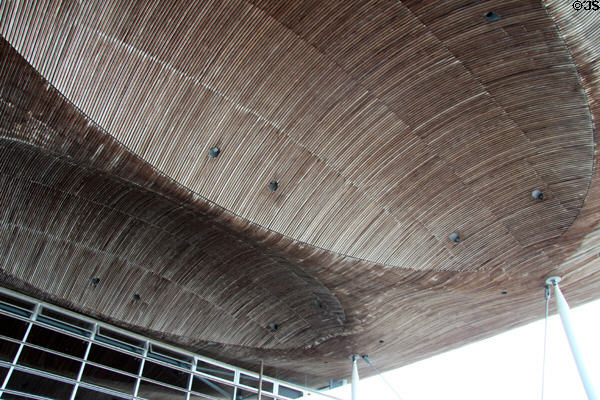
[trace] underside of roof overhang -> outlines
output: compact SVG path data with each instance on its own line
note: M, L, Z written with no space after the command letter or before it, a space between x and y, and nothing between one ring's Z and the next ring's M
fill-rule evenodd
M543 317L543 285L548 276L561 275L563 291L574 305L597 298L600 278L597 243L600 206L594 134L600 115L599 44L600 12L575 11L564 1L278 1L174 2L69 1L0 3L0 278L5 286L222 360L252 367L264 359L267 374L312 385L349 375L349 354L365 354L385 371Z

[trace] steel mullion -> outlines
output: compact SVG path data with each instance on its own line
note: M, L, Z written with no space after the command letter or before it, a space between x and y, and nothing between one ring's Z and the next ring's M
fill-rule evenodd
M145 377L141 377L141 381L143 381L155 384L162 387L167 388L184 393L186 393L188 389L186 389L166 383L149 378ZM212 399L214 397L208 397Z
M11 394L20 396L36 400L55 400L50 398L26 393L14 390L9 389L5 389L4 392L8 394Z
M42 346L36 345L29 343L24 343L24 345L30 348L49 353L55 355L70 359L74 361L83 362L83 358L74 356L64 353L47 348ZM131 378L135 378L138 376L136 374L121 370L105 365L87 360L85 364L96 367L120 374ZM23 342L17 339L12 338L0 335L0 339L2 339L17 344L23 343Z
M60 320L55 317L48 316L43 314L43 310L39 315L45 319L53 321L63 325L65 325L75 330L79 330L91 333L92 331L86 328L72 324L72 323ZM39 322L47 324L51 326L53 326L52 325L42 321ZM91 326L97 325L96 323L92 323ZM48 307L42 307L42 309L46 309ZM87 324L87 321L83 321L81 322L86 322Z
M190 370L148 357L149 344L153 344L164 349L187 356L196 361L200 360L214 366L234 372L234 382L195 370L191 371L192 381L194 376L202 377L214 382L220 383L234 387L234 396L240 388L255 393L256 389L240 384L239 380L242 373L251 377L257 378L259 374L227 364L163 343L158 342L142 336L73 312L18 293L11 290L0 287L0 292L11 298L33 304L37 313L43 307L83 322L89 323L127 337L147 344L142 355L94 339L93 343L142 360L139 375L133 375L136 379L136 387L138 391L144 364L147 359L156 364L179 371L190 373ZM91 340L87 337L34 320L33 315L29 318L0 309L0 314L29 323L28 329L33 325L38 325L58 333L82 340ZM280 384L305 394L310 393L317 394L322 397L335 400L339 400L339 398L297 385L271 378L264 379L275 386L272 395L278 399L286 400L287 398L278 394ZM80 330L87 330L56 319L52 317L45 317ZM30 311L14 305L8 301L2 301L10 306L30 313ZM128 346L136 346L107 336L111 340L122 343ZM206 397L206 395L189 391L195 395ZM114 371L124 375L129 375L123 371ZM99 364L98 367L108 369L109 367ZM173 387L177 390L184 391L184 389ZM94 365L93 363L86 361L86 364ZM163 387L162 383L157 383ZM150 382L152 380L144 379Z
M191 371L147 356L144 359L143 355L126 351L98 341L92 341L93 344L104 345L109 348L119 351L123 354L131 355L140 360L147 360L175 370L189 373ZM21 341L20 340L0 335L0 338L18 344L24 344L25 346L80 362L84 362L84 359L44 347ZM224 384L233 387L236 383L212 375L196 371L192 375L204 378L210 381ZM129 377L137 379L138 375L110 367L105 365L90 361L86 361L87 364ZM185 389L148 378L143 377L142 380L147 381L165 387L184 392ZM254 388L239 384L240 388L246 389L250 391L256 391ZM78 335L72 334L74 338L86 339ZM200 393L191 391L193 395L203 395ZM57 332L62 333L59 329Z
M181 367L152 358L147 356L147 351L142 355L94 339L93 343L119 352L139 358L149 360L159 365L183 372L189 371ZM219 363L210 359L206 359L190 354L190 355L210 364L232 371L238 371L252 377L258 378L258 375L253 372L237 368L233 366ZM81 340L88 340L87 337L55 327L39 321L33 321L33 324L50 330L62 334ZM228 385L235 385L235 383L225 379L198 371L194 374L200 376ZM0 309L0 313L9 317L29 322L29 319ZM126 336L131 337L131 335L119 331L107 325L106 329L113 330ZM254 392L254 388L239 384L240 387ZM56 311L61 312L68 316L75 317L77 315L72 315L64 312L63 310L57 309ZM189 353L185 351L177 350L176 352L188 355ZM108 337L110 339L132 346L131 344L127 343ZM160 347L170 348L160 343L155 343ZM293 384L283 383L286 385L295 388ZM275 381L270 378L265 380L274 383ZM65 323L76 328L83 329L79 327ZM151 341L145 340L145 342L155 344ZM44 305L45 308L54 309L45 305ZM297 390L302 391L299 387ZM138 339L136 336L132 338ZM62 321L57 321L63 323Z
M17 309L30 315L33 313L34 309L36 304L35 303L31 304L32 308L31 309L25 308L22 307L22 306L14 304L10 304L10 307ZM7 303L3 301L2 301L5 305ZM4 311L6 311L5 309Z
M25 343L23 344L29 348L31 348L70 359L74 361L83 362L83 358L70 355L40 346L29 343ZM86 365L92 366L122 375L131 378L137 378L138 375L95 362L87 360ZM174 389L183 392L187 390L185 389L174 386L149 378L143 377L142 380L159 385L160 386ZM20 340L0 335L0 339L6 340L16 344L24 343L21 341ZM190 390L190 394L201 396L211 399L214 399L211 396ZM233 387L233 383L229 382L228 384Z
M83 359L82 358L80 369L77 376L77 381L74 387L71 395L70 400L74 400L77 393L88 358L91 348L93 342L97 331L97 325L94 325L86 349Z
M40 304L36 304L32 313L29 319L29 323L24 334L23 339L22 338L23 343L20 344L7 373L0 390L0 396L2 396L4 392L14 370L24 346L24 342L26 342L28 338L30 332L33 325L33 321L36 319L41 306Z
M24 317L6 312L8 317L20 319L27 321L32 325L40 326L61 334L65 334L68 336L85 341L103 346L137 358L144 362L148 360L165 367L184 372L190 372L190 371L172 364L133 352L131 352L109 344L97 341L95 337L89 338L49 325L47 325L43 322L31 320ZM237 388L246 390L253 393L257 393L257 389L239 383L239 379L241 375L240 371L233 370L238 373L238 384L225 379L198 371L193 371L193 376L198 376L216 382L231 386L232 385L237 393ZM19 343L20 345L38 349L42 351L72 359L83 363L85 360L81 358L72 356L43 347L15 339L6 337L9 341ZM92 362L86 361L86 363L100 368L131 377L136 378L136 386L139 390L138 375L133 374L100 364ZM187 390L148 378L142 378L142 380L164 387L183 392ZM215 399L211 396L193 391L190 393L210 399ZM4 311L0 309L0 314ZM147 354L148 350L144 352ZM280 397L285 400L286 398Z
M31 348L67 358L76 361L88 364L93 366L129 377L137 379L139 375L134 374L81 358L40 346L12 338L0 335L2 339ZM242 374L238 373L238 383L233 382L214 376L203 373L192 369L189 384L190 386L194 376L198 376L214 382L221 383L233 387L236 392L238 388L255 393L257 389L239 383L240 375ZM187 397L192 394L203 398L217 400L217 399L209 395L193 391L189 387L187 390L182 388L148 378L142 376L141 380L155 384L159 386L169 388L181 392L185 392ZM150 357L143 358L139 354L131 353L132 355L136 355L140 361L147 359L153 362L158 361ZM59 375L46 373L44 376L49 377L64 378ZM101 342L93 342L94 338L88 338L88 344L92 343L105 344ZM68 383L75 382L81 384L79 375L77 380L70 379ZM277 399L287 400L287 397L281 397L273 393ZM162 365L169 367L175 367L170 364L161 362ZM76 334L71 334L76 338L83 338ZM189 371L178 367L178 369L189 372ZM106 388L108 391L114 389ZM112 346L108 345L106 346L112 348ZM79 384L78 386L87 386ZM86 353L89 353L86 348ZM63 331L57 330L61 333ZM119 350L119 348L113 348Z
M159 386L171 389L190 395L200 396L212 400L219 400L212 396L191 390L191 387L186 389L172 385L146 377L142 377L142 381L144 381L155 384ZM61 356L75 361L84 362L83 358L68 355L64 353L54 351L41 346L33 345L29 343L24 343L25 346L38 350L47 352L50 354ZM85 361L86 365L97 367L109 371L132 378L137 378L138 375L94 362L87 360L89 361ZM18 339L10 338L0 335L0 338L7 339L13 343L22 343ZM85 388L85 382L81 382L79 377L75 381L83 384ZM53 376L62 378L62 375L56 375L52 374ZM191 378L187 385L191 386ZM3 363L9 363L0 361L0 365ZM105 388L109 390L116 390L109 388ZM193 374L189 376L193 378ZM229 383L232 387L233 383ZM70 378L65 378L66 379L72 379Z
M139 388L141 381L142 374L149 348L149 343L147 340L145 343L143 357L141 360L139 369L138 373L136 377L136 381L133 394L136 398L137 397L139 390Z
M77 339L86 341L89 339L84 336L79 335L38 321L33 321L33 325L42 327L49 330ZM92 343L107 348L141 359L144 355L121 348L95 339ZM29 322L28 318L6 312L4 310L0 310L0 314L26 322ZM174 365L150 358L150 360L155 361L163 365L167 365L173 368L179 368ZM1 337L14 342L21 343L18 339L0 336ZM74 357L66 354L57 352L57 354L67 357L72 358ZM31 347L39 347L42 349L51 350L36 345L28 344ZM80 358L74 358L77 360L83 360ZM109 338L113 340L115 339Z
M71 332L62 329L48 324L44 322L39 321L35 320L37 321L32 321L34 325L43 327L58 333L64 334L68 336L85 340L87 336L84 336ZM30 318L11 313L5 310L0 309L0 314L22 321L27 322L31 319ZM48 317L43 316L46 318Z
M93 344L108 348L139 359L145 359L160 365L182 372L189 372L189 370L148 356L127 350L121 348L95 339L92 339ZM33 321L33 325L40 326L55 332L81 340L87 341L91 339L68 331L62 330L59 328L37 321ZM222 378L201 372L195 374L215 380L221 383L232 385L232 382ZM0 313L13 318L21 320L28 321L28 319L24 317L9 313L3 314L4 310L0 310ZM67 354L62 353L60 354L70 358ZM110 336L109 339L114 340ZM15 340L16 341L20 343L20 341ZM128 343L122 342L122 343L126 344ZM79 357L77 360L81 360Z
M234 400L237 399L238 386L240 381L240 372L237 370L235 370L234 373L234 382L235 386L234 387L233 398Z
M77 383L75 379L65 377L33 368L27 367L20 365L15 365L15 369L24 372L41 377L64 383L71 384ZM103 393L116 396L127 399L131 399L133 397L129 394L126 394L118 391L93 384L84 382L80 382L80 386L94 390ZM8 363L10 362L0 361L0 365L4 365L8 366L12 364ZM135 397L136 400L146 400L146 399Z
M12 343L19 344L23 343L26 347L59 356L75 361L82 362L83 358L71 355L57 351L38 345L32 344L33 343L24 342L21 340L2 335L0 335L0 339L7 341ZM97 366L101 366L101 364L97 364L88 360L87 364ZM135 374L131 374L131 376L135 377Z
M185 400L190 400L190 394L192 390L193 380L196 371L197 365L197 361L196 357L194 357L190 375L189 376L187 388L188 392L187 391Z
M229 370L238 370L244 374L258 378L258 374L251 371L240 368L206 357L163 343L157 342L132 332L126 331L118 327L109 325L85 316L52 305L7 289L0 287L0 293L4 293L12 297L23 300L27 302L42 305L46 308L80 320L92 324L96 323L99 327L104 328L142 342L148 342L176 353L189 356L191 358L195 356L198 360ZM49 325L42 325L60 333L66 333L73 337L81 338L81 336L65 331L57 330ZM296 385L286 382L280 382L283 384L302 391L302 389ZM13 314L0 309L0 313L10 316L20 317ZM274 381L274 378L269 378L269 381Z

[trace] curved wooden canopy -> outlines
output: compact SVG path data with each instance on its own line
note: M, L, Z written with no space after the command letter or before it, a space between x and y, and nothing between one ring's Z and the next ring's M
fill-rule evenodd
M383 369L399 366L541 317L543 280L549 275L560 274L574 304L598 297L597 228L600 194L595 172L594 116L600 118L599 46L590 39L600 34L600 13L576 12L560 1L297 1L122 2L116 1L66 1L1 3L0 258L4 283L95 316L231 361L251 363L262 358L278 375L314 384L347 374L349 353L366 353ZM535 188L544 192L543 202L530 196ZM220 149L219 157L208 157L212 146ZM458 244L448 239L451 233L461 236Z

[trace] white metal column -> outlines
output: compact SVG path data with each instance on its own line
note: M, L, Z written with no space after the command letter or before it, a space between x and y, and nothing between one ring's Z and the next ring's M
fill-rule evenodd
M578 344L571 320L570 313L570 309L558 285L561 278L559 277L552 277L547 280L547 284L552 285L554 288L558 311L571 349L572 354L576 363L580 377L589 400L598 400L596 393L591 380L589 376L581 353Z
M352 358L352 375L351 384L352 400L358 400L358 386L359 378L357 364L357 359L360 357L357 355L353 355Z

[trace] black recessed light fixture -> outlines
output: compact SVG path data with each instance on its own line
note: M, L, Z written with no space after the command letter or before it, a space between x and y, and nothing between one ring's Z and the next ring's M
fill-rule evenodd
M269 328L271 328L273 330L277 330L279 327L280 326L276 323L273 322L269 324Z
M270 191L273 192L275 192L278 188L278 182L276 181L271 181L268 186Z
M215 147L210 148L208 152L209 157L214 158L218 157L218 156L220 153L220 148L215 146Z
M534 199L539 200L543 200L544 198L544 193L540 189L536 189L532 191L531 195Z
M448 237L451 242L455 243L459 243L461 239L459 234L456 232L454 232L450 234L449 237Z
M484 18L489 22L495 22L501 19L500 15L493 11L489 11L484 14Z
M93 284L94 286L98 284L99 284L100 280L100 278L96 277L95 277L91 279L92 286Z

